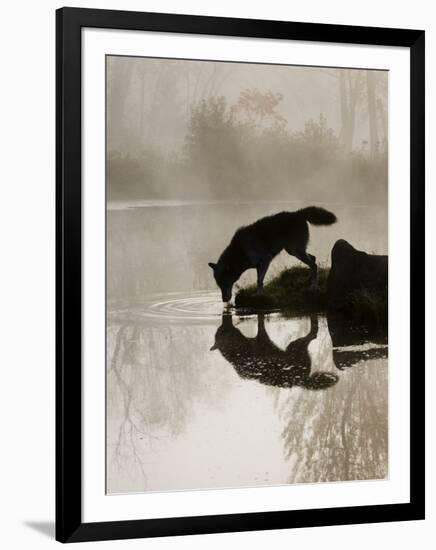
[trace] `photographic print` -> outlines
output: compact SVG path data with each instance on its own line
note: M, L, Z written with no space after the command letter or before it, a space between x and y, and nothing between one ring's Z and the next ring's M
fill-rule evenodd
M381 70L117 56L106 56L106 360L106 492L112 494L229 488L384 479L388 477L388 73Z

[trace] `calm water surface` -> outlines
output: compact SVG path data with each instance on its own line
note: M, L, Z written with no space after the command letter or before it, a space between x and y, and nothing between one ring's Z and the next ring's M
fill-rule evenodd
M113 493L252 486L293 483L386 478L388 458L388 393L387 336L371 333L323 316L286 318L277 311L262 315L223 307L206 262L215 260L237 227L256 218L286 208L292 211L306 205L248 204L161 204L113 205L108 211L107 441L107 491ZM331 228L312 228L309 250L327 263L332 243L345 235L358 248L386 254L386 222L384 209L326 206L337 214L341 222ZM285 254L276 259L273 271L296 262ZM254 273L247 272L241 284L254 281Z

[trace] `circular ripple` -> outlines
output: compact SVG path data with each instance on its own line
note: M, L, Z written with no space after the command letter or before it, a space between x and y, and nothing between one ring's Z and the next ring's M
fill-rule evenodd
M112 319L125 319L129 318L130 320L172 323L181 323L186 322L203 324L209 322L215 322L224 314L231 314L235 312L235 308L222 303L220 292L214 291L198 291L196 292L183 292L163 293L151 295L136 300L134 304L130 304L122 307L113 308L108 312L108 316Z
M148 309L145 313L150 316L155 317L162 317L166 318L199 320L212 319L221 316L223 312L231 309L222 303L219 292L197 292L186 295L185 293L178 295L166 295L158 297L148 303Z

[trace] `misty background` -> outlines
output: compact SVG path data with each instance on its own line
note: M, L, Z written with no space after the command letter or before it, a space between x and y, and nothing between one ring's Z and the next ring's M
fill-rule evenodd
M140 199L312 199L337 202L368 203L387 200L387 101L388 73L384 71L139 58L108 56L107 61L107 179L109 200Z

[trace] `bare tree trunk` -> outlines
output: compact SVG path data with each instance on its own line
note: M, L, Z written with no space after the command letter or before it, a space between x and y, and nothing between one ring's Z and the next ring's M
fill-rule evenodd
M360 72L356 71L348 71L349 91L349 104L350 144L350 149L352 149L353 143L355 125L356 109L357 103L359 96L359 89L361 82L361 76Z
M378 153L378 142L377 119L375 91L374 76L372 71L367 71L366 73L368 106L369 124L369 132L370 154L371 158L375 158Z
M139 121L140 133L141 145L142 145L144 138L144 111L145 107L144 102L145 104L144 97L144 90L145 84L144 82L145 78L144 71L141 71L140 82L141 83L140 88L140 100L138 103L140 112L139 115Z
M353 149L353 143L355 123L356 108L359 95L359 88L361 81L361 77L360 72L347 70L340 70L339 82L340 92L341 118L341 141L348 153Z
M378 97L376 104L377 102L377 113L380 119L380 123L382 136L381 136L383 148L384 151L388 150L387 149L386 144L387 146L387 116L386 109L381 99L379 98Z
M345 148L348 153L351 149L351 143L349 113L348 95L347 93L345 77L345 70L340 71L339 84L340 99L341 115L341 133L340 135L341 141Z
M126 119L126 99L131 85L132 73L130 66L124 63L111 61L108 71L107 94L107 99L108 105L107 112L108 138L109 148L114 147L123 150L123 145L126 133L127 124Z
M157 73L155 79L154 88L149 99L149 105L147 121L147 145L153 142L156 124L156 118L157 106L159 101L160 93L160 88L167 71L163 63L159 63L156 68Z

